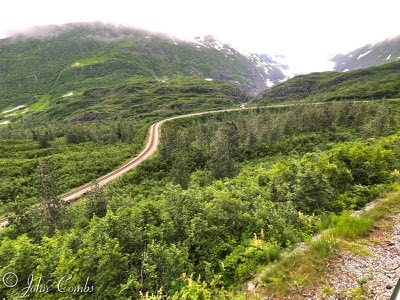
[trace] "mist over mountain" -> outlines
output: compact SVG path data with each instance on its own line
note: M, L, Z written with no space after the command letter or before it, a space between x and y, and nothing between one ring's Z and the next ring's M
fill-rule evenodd
M346 54L339 54L335 56L331 59L335 64L334 71L345 71L371 67L380 65L400 60L400 35L394 38L390 38L374 44L368 44L354 50Z
M182 40L166 35L127 27L98 23L76 23L59 26L55 25L35 28L0 41L0 107L22 103L32 102L43 93L59 96L77 89L83 84L89 85L98 79L107 79L107 83L117 82L128 77L137 76L150 77L160 81L177 76L193 76L234 83L254 95L269 86L286 78L282 71L284 67L266 55L246 55L239 52L229 45L220 42L212 36L196 37L192 41Z

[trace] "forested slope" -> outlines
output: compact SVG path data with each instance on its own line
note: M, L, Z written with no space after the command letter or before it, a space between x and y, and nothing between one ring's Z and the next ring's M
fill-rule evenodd
M73 274L72 284L78 285L89 277L89 286L95 286L95 293L87 292L83 297L138 298L147 293L173 295L178 299L192 295L201 295L206 299L236 299L241 296L230 290L250 277L262 265L276 260L284 249L318 232L321 218L334 213L339 214L345 210L361 207L378 195L395 181L400 159L398 129L399 105L397 101L369 103L339 103L246 111L207 116L167 123L163 131L162 146L158 156L142 165L103 191L96 189L83 201L56 211L38 211L20 207L14 220L1 234L0 259L3 271L13 269L24 279L33 269L36 276L43 275L49 285L54 285L62 272ZM56 161L41 161L36 177L42 189L52 191L58 180ZM1 287L2 296L10 297L18 291ZM55 200L42 194L41 201L48 203ZM83 295L70 295L78 299ZM45 174L52 174L49 181Z
M300 75L274 86L258 95L254 102L261 104L303 100L313 102L339 100L364 99L371 100L400 97L400 62L394 62L385 65L341 73L337 72L331 72L313 73L304 75Z

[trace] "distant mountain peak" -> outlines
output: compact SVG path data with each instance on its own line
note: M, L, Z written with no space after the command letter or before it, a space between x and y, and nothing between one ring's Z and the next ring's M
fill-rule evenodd
M391 62L400 60L400 34L399 36L386 39L380 42L367 44L362 47L356 49L345 54L339 54L330 59L335 63L334 71L345 71L371 67L380 65Z

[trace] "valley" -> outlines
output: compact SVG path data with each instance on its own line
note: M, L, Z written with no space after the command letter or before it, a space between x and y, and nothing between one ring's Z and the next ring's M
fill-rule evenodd
M287 67L266 54L245 54L209 35L197 37L190 41L136 29L99 23L78 23L46 27L30 35L18 35L0 41L0 213L4 227L0 232L0 274L15 273L20 279L13 288L0 284L0 296L6 299L17 299L31 274L38 285L54 287L50 293L30 293L34 299L62 299L55 286L66 273L72 286L90 285L94 291L65 295L65 299L304 299L311 297L317 299L365 299L376 294L375 281L381 271L365 282L364 273L350 282L335 283L335 275L347 282L341 267L348 258L357 261L380 261L373 251L380 253L384 239L374 244L374 234L389 234L397 220L400 159L400 66L398 61L342 72L331 71L286 77ZM377 199L381 199L368 212L362 209ZM302 253L295 251L306 244Z

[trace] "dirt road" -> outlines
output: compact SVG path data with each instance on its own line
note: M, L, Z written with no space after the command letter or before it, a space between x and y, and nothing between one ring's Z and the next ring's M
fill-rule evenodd
M155 123L151 125L144 150L137 156L133 158L120 167L101 177L96 180L97 183L100 187L104 186L113 180L121 176L137 166L145 160L152 156L157 150L160 141L161 127L163 123L177 119L193 117L202 115L236 111L251 110L257 109L257 107L246 107L242 106L241 108L237 108L218 110L187 114L168 118ZM93 188L93 183L88 183L69 192L60 196L63 201L72 202L80 198ZM315 105L328 104L326 103L312 103L308 104L283 104L264 106L258 107L258 109L262 109L284 107L289 107L303 105ZM0 228L6 226L8 223L9 217L0 219ZM367 102L365 101L350 101L353 102Z

